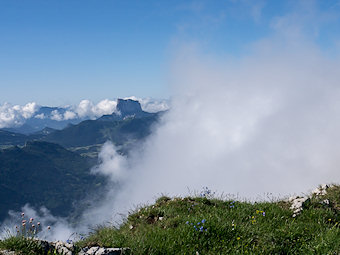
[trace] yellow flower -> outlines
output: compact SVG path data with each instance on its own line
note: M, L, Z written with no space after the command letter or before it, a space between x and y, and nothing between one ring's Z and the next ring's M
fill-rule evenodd
M237 237L237 240L240 240L240 237Z

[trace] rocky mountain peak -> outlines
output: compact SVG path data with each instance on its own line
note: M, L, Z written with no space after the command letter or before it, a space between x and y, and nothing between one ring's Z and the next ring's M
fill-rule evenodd
M141 113L143 112L141 106L139 102L131 99L118 99L117 102L117 110L123 115L131 115Z

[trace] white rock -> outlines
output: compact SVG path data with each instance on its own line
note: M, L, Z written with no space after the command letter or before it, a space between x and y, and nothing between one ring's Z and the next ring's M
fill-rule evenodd
M99 248L100 247L93 247L89 249L89 250L85 253L88 254L94 255L97 251Z
M310 199L307 197L296 197L293 199L290 198L289 200L292 204L291 203L290 209L293 210L293 217L295 217L299 214L300 214L303 209L303 206L306 201Z

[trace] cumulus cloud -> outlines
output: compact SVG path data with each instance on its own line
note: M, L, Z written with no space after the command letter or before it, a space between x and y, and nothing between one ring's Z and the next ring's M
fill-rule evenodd
M8 103L4 103L3 105L0 105L0 128L3 128L14 127L22 125L25 121L27 119L33 116L33 115L39 108L39 107L36 103L32 102L22 106L18 105L14 105L14 106Z
M82 100L76 108L74 109L77 114L80 118L88 117L90 118L94 118L99 117L106 114L111 114L116 111L116 107L117 103L115 100L113 100L106 99L101 101L97 104L93 104L90 100Z
M60 114L58 110L53 110L51 113L51 119L54 120L59 121L63 120L63 115Z
M39 119L44 119L45 118L45 114L43 113L39 114L38 114L33 117Z
M63 120L68 120L77 118L77 117L76 113L75 113L71 111L67 110L64 114L63 116Z

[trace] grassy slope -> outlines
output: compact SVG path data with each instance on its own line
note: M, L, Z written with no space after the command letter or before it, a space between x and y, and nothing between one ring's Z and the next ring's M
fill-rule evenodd
M118 227L100 227L86 239L76 244L79 246L131 247L132 254L339 254L340 248L339 208L340 204L340 186L336 186L329 189L327 194L319 197L313 196L310 201L299 216L293 218L289 203L284 201L251 203L232 201L203 197L170 198L164 197L159 198L154 205L143 207L129 214L124 223ZM19 238L10 238L0 242L0 249L9 248L17 250L27 250L27 248L16 248L23 240ZM325 198L329 200L329 204L324 203Z
M131 247L133 254L196 254L197 251L201 254L333 254L340 251L340 230L338 224L339 218L340 187L338 186L329 190L328 194L323 197L313 197L308 207L303 210L302 214L294 218L287 202L268 202L254 203L226 201L214 199L192 197L168 199L164 197L157 200L154 205L145 207L129 215L124 224L118 228L112 227L101 227L84 241L78 244L83 246L90 245L99 245L109 247ZM320 202L327 198L331 200L330 205L324 205Z

